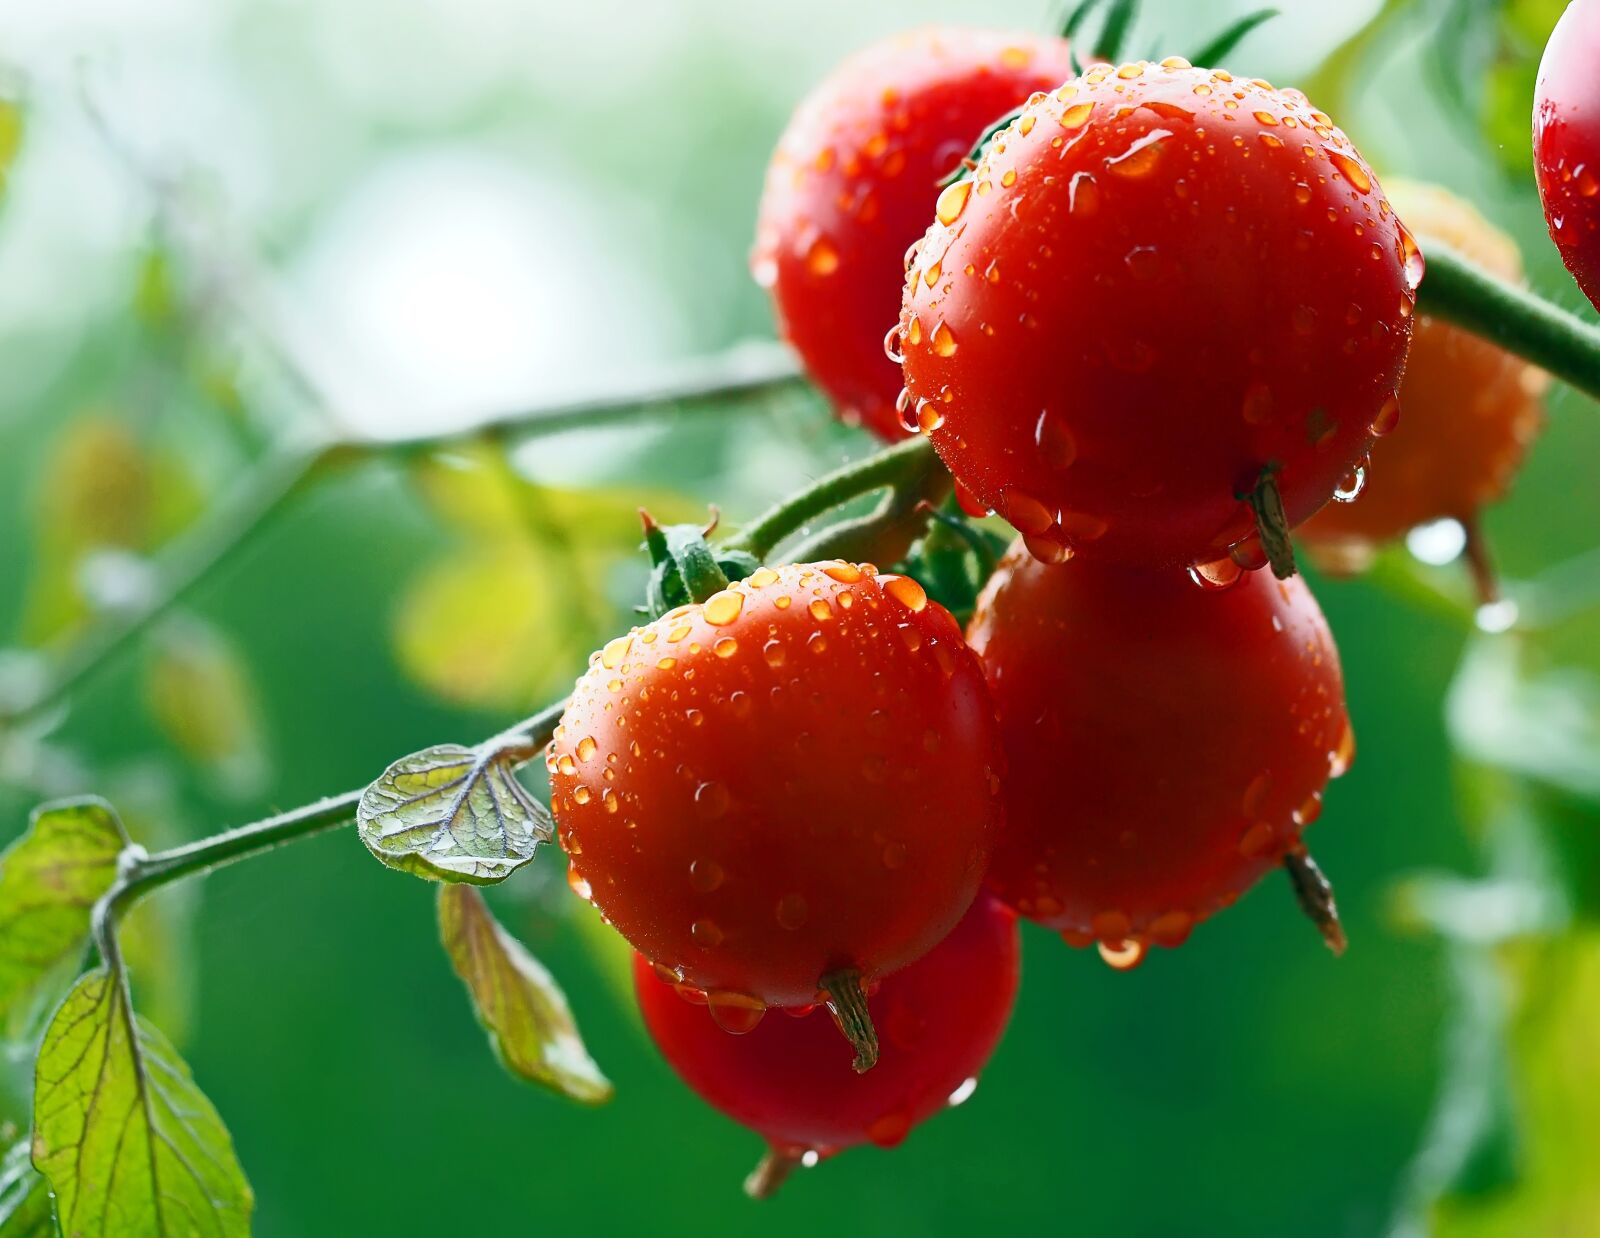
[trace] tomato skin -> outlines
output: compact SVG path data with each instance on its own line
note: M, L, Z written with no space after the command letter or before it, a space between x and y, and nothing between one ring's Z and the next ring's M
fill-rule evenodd
M910 579L838 562L763 569L702 605L683 607L605 647L579 680L547 754L554 812L578 885L587 884L594 903L637 950L696 989L773 1005L808 1005L825 974L853 967L868 981L913 961L949 932L978 889L1000 815L996 729L981 670L953 618Z
M1404 535L1410 528L1447 517L1469 524L1482 508L1502 498L1543 420L1542 395L1549 382L1543 371L1481 337L1425 314L1418 315L1399 399L1399 422L1375 447L1371 472L1355 503L1331 503L1300 528L1301 539L1327 567L1353 569L1362 566L1376 546ZM1482 217L1470 204L1433 185L1391 180L1388 186L1391 202L1423 244L1439 241L1507 282L1521 283L1523 266L1514 241Z
M1066 40L1024 33L933 26L908 32L869 46L844 61L806 97L784 131L770 165L758 217L752 272L771 293L780 328L846 421L862 423L889 442L907 436L894 405L902 384L899 370L885 355L883 342L897 315L905 251L925 230L939 191L937 182L954 169L986 127L1040 90L1052 89L1073 74Z
M1533 143L1536 177L1550 233L1567 267L1589 299L1600 310L1600 68L1600 0L1572 0L1555 27L1541 59L1536 86L1533 119Z
M1008 759L1004 791L1008 819L991 864L987 886L1004 902L1073 942L1180 944L1195 924L1229 904L1282 858L1320 808L1320 792L1354 755L1337 652L1319 608L1303 580L1247 571L1226 591L1202 589L1180 573L1081 559L1045 566L1014 544L990 583L969 626L969 640L985 665Z
M716 1025L705 1006L686 1001L638 954L634 961L635 988L646 1027L668 1063L709 1104L784 1150L832 1152L867 1142L896 1144L910 1129L948 1106L951 1093L983 1069L998 1043L1011 1014L1019 977L1020 939L1015 915L991 898L980 896L950 934L921 958L886 979L868 1000L884 1041L878 1066L863 1076L850 1069L851 1053L821 1007L799 1018L769 1015L749 1033L733 1037Z
M1056 561L1071 553L1175 567L1217 560L1254 531L1246 495L1273 465L1289 523L1298 524L1322 506L1372 445L1370 426L1396 390L1403 367L1422 260L1358 152L1301 94L1192 67L1175 57L1160 64L1100 65L1034 104L991 144L964 191L947 189L906 280L901 322L904 374L919 423L960 483L1017 527L1040 557Z

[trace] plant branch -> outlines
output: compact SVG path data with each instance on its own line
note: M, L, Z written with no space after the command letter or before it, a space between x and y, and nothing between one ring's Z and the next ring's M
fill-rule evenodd
M1600 399L1600 324L1567 312L1528 291L1498 279L1447 248L1433 242L1427 249L1425 276L1418 291L1418 309L1481 336L1543 368L1556 377L1596 399Z
M919 437L886 449L822 477L802 491L783 500L748 524L738 535L723 544L730 549L744 550L765 561L779 544L818 517L854 499L883 488L914 491L919 499L944 471L928 442Z

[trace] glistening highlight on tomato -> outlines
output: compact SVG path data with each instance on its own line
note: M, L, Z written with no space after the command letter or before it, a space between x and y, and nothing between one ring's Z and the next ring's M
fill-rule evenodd
M1407 349L1422 258L1357 149L1303 94L1172 60L1099 66L1033 102L990 142L976 171L944 191L908 271L898 335L908 394L916 420L975 503L1004 515L1040 559L1057 563L1073 554L1179 568L1228 557L1258 567L1272 550L1256 536L1259 510L1279 533L1313 515L1362 463L1395 396Z
M1600 0L1572 0L1552 32L1539 67L1533 115L1533 148L1536 178L1550 233L1567 267L1590 300L1600 310Z
M1322 614L1304 581L1246 572L1228 589L1203 588L1177 572L1077 559L1062 565L1043 565L1017 544L1006 554L968 629L996 702L1008 764L1003 787L1007 818L989 872L988 887L1018 912L1060 933L1073 945L1097 943L1116 966L1137 962L1148 945L1180 945L1199 922L1229 905L1268 871L1291 857L1299 866L1301 833L1320 813L1324 786L1347 767L1354 753L1337 652Z
M752 262L755 278L771 292L780 330L845 420L862 423L886 440L908 434L896 409L900 372L884 357L883 334L897 314L905 251L926 229L942 178L956 169L985 128L1039 90L1052 89L1074 73L1066 40L1024 33L935 26L896 35L846 58L800 105L782 135L767 174Z
M793 1012L797 1018L771 1014L746 1035L733 1036L719 1028L704 1006L686 1001L642 956L635 955L634 978L640 1009L653 1040L673 1068L706 1102L767 1139L770 1153L746 1185L752 1194L769 1195L792 1168L859 1144L896 1145L919 1123L968 1097L1009 1021L1019 979L1020 945L1015 915L991 898L981 895L953 931L919 960L883 980L870 999L871 1012L883 1035L879 1066L864 1076L851 1071L849 1054L821 1011Z
M725 1024L745 1025L765 1007L847 1002L862 986L919 958L955 925L979 886L1000 817L996 728L982 673L953 618L909 577L878 573L869 565L833 562L761 570L698 605L685 606L606 645L577 684L547 755L554 811L575 884L636 949L683 986L703 992Z

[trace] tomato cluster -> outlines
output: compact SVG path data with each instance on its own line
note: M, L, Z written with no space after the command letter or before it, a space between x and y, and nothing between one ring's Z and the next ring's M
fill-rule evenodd
M1514 281L1521 267L1511 243L1443 191L1403 184L1392 201L1349 138L1303 94L1177 58L1080 67L1060 40L938 28L890 41L851 58L800 107L771 160L753 264L800 359L843 416L887 438L920 431L949 468L969 515L999 514L1021 535L990 576L966 632L908 573L841 561L746 569L706 551L671 579L691 598L594 654L546 754L572 884L633 944L639 1005L662 1054L707 1101L768 1139L772 1152L749 1186L764 1195L792 1168L865 1141L888 1146L964 1092L997 1044L1016 992L1018 914L1127 969L1156 945L1172 947L1278 866L1334 951L1345 945L1331 893L1302 838L1355 751L1337 650L1317 602L1294 568L1288 533L1298 525L1319 558L1347 566L1416 525L1449 516L1471 528L1480 507L1502 495L1538 420L1543 376L1493 345L1414 312L1425 263L1410 227ZM1595 273L1593 89L1569 90L1539 114L1546 199L1568 202L1553 229L1580 281ZM1593 45L1596 2L1578 0L1545 61L1549 81L1573 75L1572 47ZM1361 505L1325 505L1361 493L1376 443L1380 476Z

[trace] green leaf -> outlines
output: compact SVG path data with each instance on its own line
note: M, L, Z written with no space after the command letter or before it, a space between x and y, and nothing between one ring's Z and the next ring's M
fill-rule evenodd
M495 920L479 892L467 886L451 885L440 889L438 904L441 938L454 968L466 985L478 1018L503 1066L513 1075L547 1087L581 1103L598 1104L610 1099L614 1090L589 1055L577 1031L568 1003L547 970Z
M392 764L364 793L358 807L358 827L363 842L376 857L389 866L427 879L484 884L499 882L531 859L539 843L550 841L554 830L548 812L519 784L507 754L443 744L406 757Z
M89 936L92 906L115 880L118 856L127 842L120 820L106 802L89 798L45 804L34 812L28 829L0 858L0 1018L17 1030L42 1003L55 997L49 982L76 965Z
M31 1163L28 1141L14 1145L0 1162L0 1238L56 1238L57 1232L47 1184Z
M122 978L101 967L83 976L55 1015L40 1048L36 1069L33 1162L51 1183L63 1233L159 1238L230 1238L248 1235L254 1197L236 1158L229 1135L211 1103L195 1085L188 1068L161 1033L133 1012Z

